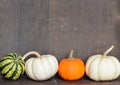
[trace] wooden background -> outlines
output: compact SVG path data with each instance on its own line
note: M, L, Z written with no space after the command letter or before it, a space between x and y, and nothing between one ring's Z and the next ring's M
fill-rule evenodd
M27 52L33 50L40 52L42 54L52 54L56 56L56 57L59 61L63 58L67 57L71 49L74 49L74 56L76 57L80 57L82 60L86 62L87 58L92 55L99 54L97 53L103 54L105 50L106 50L113 45L115 46L114 50L108 55L110 55L116 56L120 61L120 0L0 0L0 58L12 52L16 52L22 55L23 55ZM101 82L97 82L93 81L86 77L85 77L78 81L65 81L62 79L58 78L58 76L55 76L49 80L41 82L36 82L31 80L25 75L17 81L9 81L5 79L0 75L0 84L5 85L49 85L102 85L100 84L107 85L119 85L120 81L120 77L117 79L113 81Z
M74 49L74 56L79 57L85 61L89 56L100 53L101 55L106 50L112 45L116 45L113 51L111 51L110 55L116 56L120 61L120 0L0 0L0 57L2 57L7 54L11 52L16 52L22 55L23 55L27 52L33 50L40 52L42 54L52 54L56 56L59 61L63 58L67 57L71 49Z

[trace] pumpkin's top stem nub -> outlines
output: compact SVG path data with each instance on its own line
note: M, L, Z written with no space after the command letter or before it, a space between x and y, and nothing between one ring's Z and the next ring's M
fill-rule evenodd
M40 57L40 54L37 52L35 51L31 51L27 53L23 56L22 60L26 60L24 59L26 58L30 55L37 55L35 56Z
M69 55L69 59L68 57L69 60L74 59L73 57L73 53L74 51L72 49Z
M107 55L114 47L114 45L113 45L106 51L105 52L103 55L103 56L107 56Z

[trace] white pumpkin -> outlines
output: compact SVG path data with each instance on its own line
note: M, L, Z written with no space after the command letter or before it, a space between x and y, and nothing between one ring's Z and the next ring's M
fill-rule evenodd
M23 56L23 60L29 56L30 55L35 55L38 57L36 58L30 58L26 61L25 66L25 71L28 77L34 80L38 80L43 81L41 80L46 80L52 77L57 73L58 67L58 62L56 58L52 55L48 54L50 55L41 55L41 57L39 53L35 51L32 51L27 53Z
M112 45L110 49L109 49L102 55L99 54L91 56L92 57L89 57L86 63L86 72L87 76L93 80L98 81L104 81L113 80L119 77L120 73L120 63L118 59L116 57L112 56L107 56L107 54L115 47L113 46Z

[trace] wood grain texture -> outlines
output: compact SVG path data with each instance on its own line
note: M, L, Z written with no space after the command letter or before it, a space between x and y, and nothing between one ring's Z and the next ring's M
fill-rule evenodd
M34 50L42 52L47 52L48 50L48 34L49 14L49 1L47 0L12 0L1 0L0 3L1 3L0 8L0 43L0 54L1 56L11 52L19 52L17 53L23 54L31 50Z
M5 85L102 85L100 84L105 85L119 85L120 81L120 78L116 79L117 80L109 81L101 82L90 80L89 78L85 77L79 80L73 81L67 81L62 79L58 77L54 77L48 80L44 81L36 81L32 80L25 76L22 76L19 80L15 81L4 79L4 78L0 76L0 84Z
M58 60L63 59L61 58L67 57L71 49L74 49L75 53L74 54L75 57L81 57L85 62L87 58L92 55L96 54L101 53L101 54L112 45L115 45L115 49L111 52L111 55L113 55L120 59L119 54L120 49L119 42L120 44L119 35L119 26L117 26L117 23L119 23L119 0L104 0L97 1L95 0L70 0L72 1L66 0L50 0L52 1L46 0L1 0L0 3L0 53L1 57L4 55L14 51L15 52L17 52L22 55L29 51L34 50L40 52L41 54L45 54L50 53L56 56Z
M0 84L3 85L58 85L57 81L54 79L56 78L52 78L48 80L44 81L36 81L32 80L25 76L23 76L18 80L14 81L5 79L4 78L0 76Z
M111 55L117 56L120 60L119 53L119 43L120 41L118 40L119 34L120 31L118 27L116 27L116 18L118 14L117 5L118 5L116 0L98 0L100 1L92 0L70 0L72 1L66 0L54 0L50 1L50 24L49 28L50 30L49 34L50 44L50 51L57 55L59 59L62 59L63 57L67 57L68 53L69 53L70 49L74 49L75 51L74 57L75 56L82 58L84 60L86 60L89 56L100 53L101 54L106 50L112 45L115 45L115 49L111 52Z
M49 53L55 55L56 57L59 61L63 58L67 57L71 49L74 49L74 55L75 57L79 57L85 61L86 61L89 56L100 53L101 54L106 50L112 45L116 45L113 51L111 51L110 55L114 55L115 56L120 60L120 0L0 0L0 58L1 58L5 55L11 52L16 52L22 55L23 55L27 52L33 50L40 52L41 54L45 54ZM68 82L56 77L46 81L40 82L32 81L26 77L23 77L17 81L9 81L5 79L0 75L0 84L5 85L19 85L23 84L24 85L49 85L47 84L54 85L69 85L67 84L74 85L101 85L99 84L108 85L119 85L120 77L117 80L109 82L96 82L92 81L85 77L86 78L81 80Z
M113 81L109 81L101 82L91 80L87 78L83 78L79 80L75 81L66 81L62 79L58 78L56 79L59 85L102 85L100 84L105 85L119 85L119 83L120 79L117 79Z

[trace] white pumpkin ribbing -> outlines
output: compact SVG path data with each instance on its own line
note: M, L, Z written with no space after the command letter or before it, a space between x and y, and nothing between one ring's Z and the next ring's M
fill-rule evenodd
M113 46L105 52L104 55L99 55L101 54L94 55L89 58L88 59L86 63L86 72L87 76L94 80L98 81L113 80L117 78L120 74L120 63L118 59L113 56L107 56L107 55L113 48Z
M32 59L27 60L25 64L25 71L28 76L32 79L36 79L33 73L32 68L32 64L35 58L30 58Z
M37 58L31 58L26 61L25 68L26 73L31 79L36 80L46 80L52 77L57 73L58 67L58 62L56 58L52 55L48 54L50 55L42 55Z
M95 54L95 57L89 61L88 59L89 62L86 64L86 69L87 67L86 72L88 76L89 74L90 78L92 78L94 80L99 80L97 81L102 80L111 80L115 79L119 76L120 72L119 67L119 61L115 58L111 56L110 55L108 60L108 58L103 58L101 55L96 55L98 56L100 57L96 57L96 56Z

